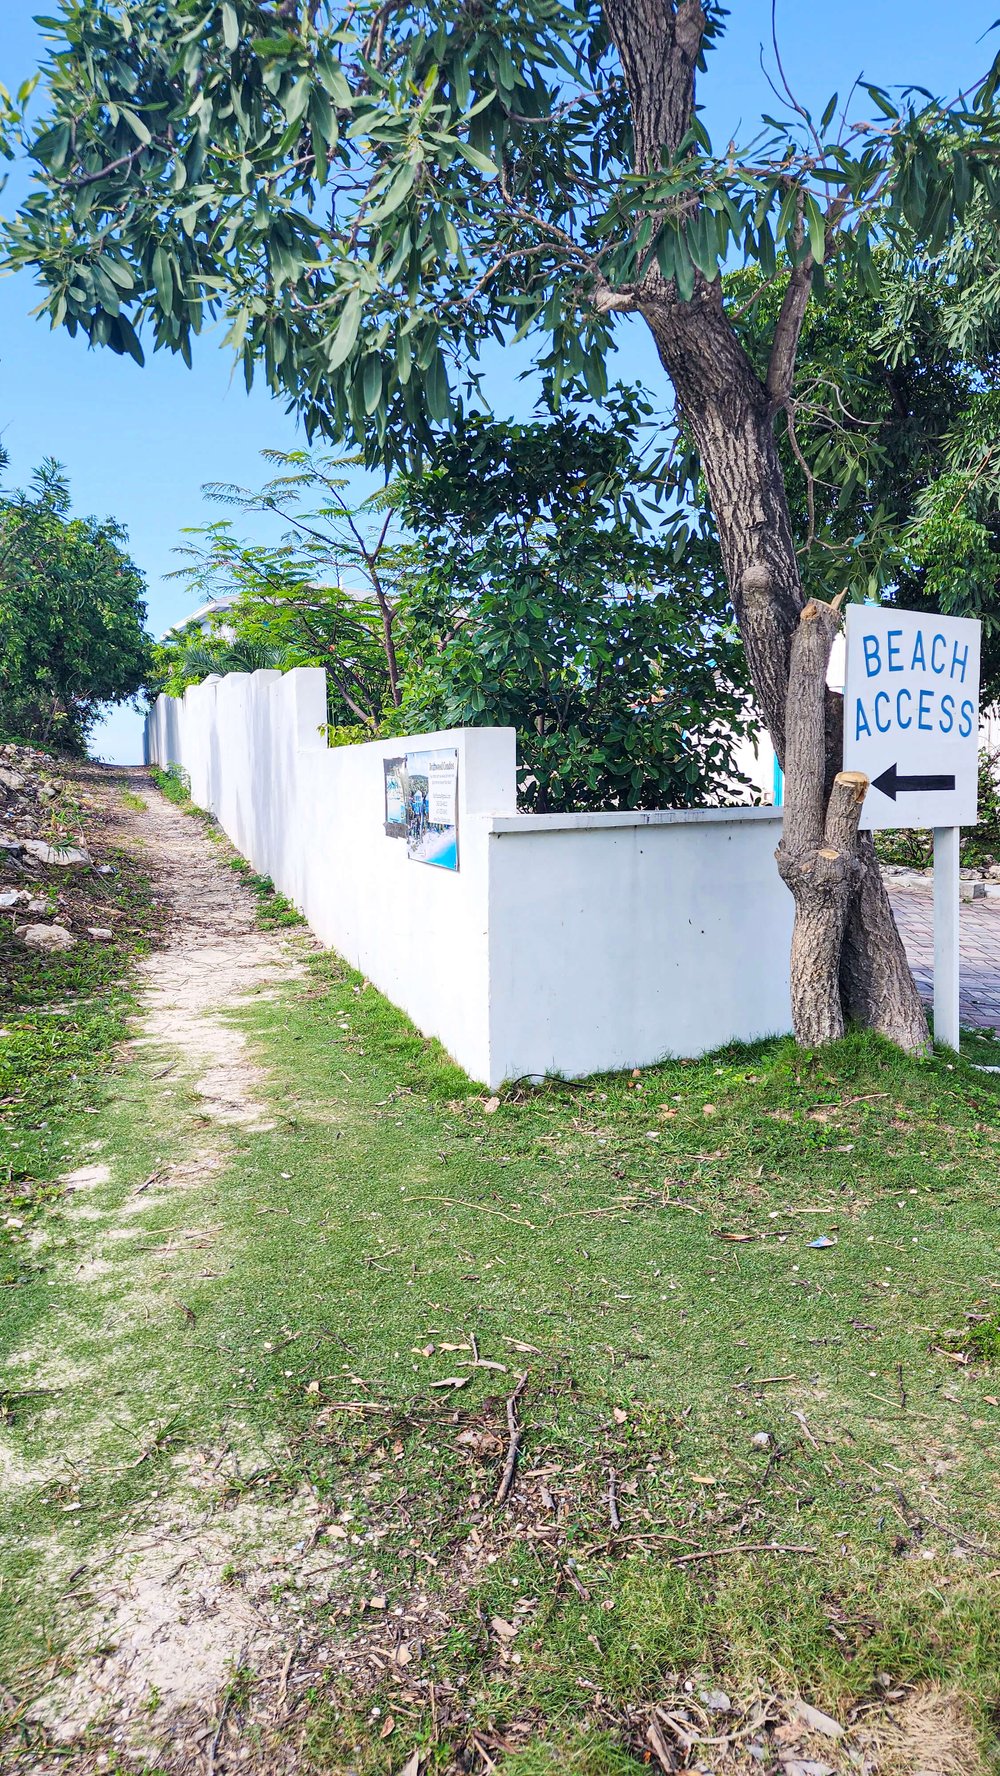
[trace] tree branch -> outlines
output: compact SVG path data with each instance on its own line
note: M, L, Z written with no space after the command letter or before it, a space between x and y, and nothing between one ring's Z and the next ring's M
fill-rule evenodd
M774 332L766 380L767 393L776 407L785 405L791 397L798 346L812 288L813 260L810 254L793 269L786 287Z

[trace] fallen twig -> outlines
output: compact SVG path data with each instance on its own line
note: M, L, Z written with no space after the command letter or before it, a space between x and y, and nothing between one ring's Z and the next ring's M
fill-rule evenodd
M774 1376L755 1379L748 1379L736 1384L734 1391L743 1390L787 1383L798 1380L797 1374Z
M590 1601L590 1591L581 1580L571 1565L567 1563L558 1568L584 1601Z
M507 1499L513 1483L518 1455L523 1435L517 1416L517 1403L527 1383L528 1373L526 1372L520 1377L512 1394L506 1402L506 1413L509 1430L508 1450L503 1472L494 1502L496 1507L503 1505Z
M131 1193L133 1197L141 1194L152 1185L159 1182L166 1176L166 1172L161 1170L151 1175Z
M510 1221L528 1228L533 1231L537 1231L535 1225L521 1218L483 1204L436 1194L420 1194L405 1199L411 1202L432 1201L444 1203L450 1206L459 1206L486 1213Z
M617 1504L617 1489L615 1468L611 1467L609 1471L608 1501L610 1522L612 1530L617 1534L621 1528L621 1522Z
M742 1553L772 1553L810 1555L815 1555L817 1551L815 1547L807 1545L759 1544L746 1543L692 1552L670 1557L667 1564L674 1566Z
M281 1670L277 1698L277 1706L283 1715L286 1711L288 1680L290 1671L295 1655L298 1650L298 1643L293 1643L289 1648Z

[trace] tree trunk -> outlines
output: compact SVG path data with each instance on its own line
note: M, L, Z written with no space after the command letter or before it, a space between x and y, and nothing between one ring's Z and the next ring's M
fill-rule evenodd
M783 833L776 855L780 874L794 896L796 910L791 952L791 995L794 1032L799 1042L813 1047L841 1038L846 1027L839 985L841 951L849 909L860 882L861 867L857 859L858 823L868 780L862 773L837 773L828 793L825 720L826 676L831 648L840 622L837 607L812 600L805 606L791 647L786 726L786 793Z
M812 288L813 263L808 255L790 271L775 328L766 380L759 377L726 314L719 280L709 283L698 272L691 301L682 301L653 260L647 260L638 283L619 290L597 287L596 307L642 313L700 452L732 598L759 706L783 766L785 762L791 645L805 604L774 426L776 415L790 405L799 335ZM817 1023L832 1030L846 1014L911 1051L925 1052L929 1046L925 1019L868 836L857 839L857 786L842 777L842 720L824 706L821 682L812 698L817 748L826 735L819 793L813 776L804 799L796 756L787 758L786 793L793 829L783 848L790 874L798 880L794 999L804 1019L803 982L817 1000ZM703 0L602 0L607 25L618 52L629 99L634 172L647 175L677 153L694 116L696 74L710 20ZM811 846L816 858L808 891L793 861ZM810 807L808 835L795 825L805 801ZM819 855L825 848L837 852L837 862Z
M786 812L800 796L796 759L788 754L786 732L791 653L804 601L775 432L773 402L744 354L724 312L718 287L700 284L691 303L681 303L661 280L639 292L638 302L697 443L719 535L723 560L757 701L785 772ZM927 1053L930 1047L926 1019L886 893L870 834L861 834L852 849L851 884L837 941L824 947L807 938L805 925L793 951L793 1003L796 1032L805 1028L801 981L828 1008L836 998L841 1005L840 1030L845 1019L881 1034L908 1052ZM829 804L842 763L842 699L827 698L824 712L822 684L814 712L817 740L823 744L825 800ZM844 790L838 791L834 825L839 831ZM829 1040L814 1033L803 1040Z

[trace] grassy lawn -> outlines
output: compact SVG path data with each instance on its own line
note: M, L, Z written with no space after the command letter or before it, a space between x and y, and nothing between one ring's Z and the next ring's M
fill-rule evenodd
M656 1702L724 1691L749 1731L771 1697L802 1696L839 1719L918 1683L957 1692L982 1752L997 1751L1000 1359L1000 1077L939 1059L915 1064L866 1038L811 1056L782 1041L590 1082L485 1094L336 958L303 952L303 976L235 1012L263 1066L272 1127L228 1133L223 1168L178 1206L153 1201L141 1223L146 1245L101 1246L112 1272L97 1297L72 1268L93 1230L50 1207L53 1257L26 1266L5 1331L10 1349L59 1348L68 1373L101 1381L11 1405L6 1442L28 1470L56 1445L87 1457L8 1498L0 1666L16 1699L67 1642L67 1581L123 1531L161 1517L193 1456L208 1466L212 1508L280 1514L305 1496L320 1510L297 1572L277 1578L272 1604L303 1619L298 1661L311 1667L282 1733L299 1743L302 1770L389 1776L419 1749L422 1773L459 1769L616 1776L649 1762L648 1712ZM110 1228L166 1154L182 1159L200 1140L199 1106L182 1077L161 1082L132 1060L106 1081L101 1133L113 1175L92 1200ZM61 1106L45 1100L47 1152L86 1149L86 1074ZM254 1671L235 1668L227 1706L267 1767L267 1729L254 1727ZM523 1438L508 1500L495 1503L511 1441L507 1400L521 1386L514 1410ZM306 1558L315 1542L339 1561L311 1588Z
M100 1419L85 1472L24 1498L9 1529L22 1551L6 1587L5 1647L13 1691L61 1635L57 1596L26 1606L47 1534L62 1535L71 1567L163 1490L180 1450L238 1442L259 1456L218 1483L218 1499L251 1494L270 1508L308 1486L362 1551L313 1614L358 1651L352 1681L315 1684L305 1710L308 1769L391 1772L404 1734L440 1769L475 1737L512 1771L623 1771L642 1748L635 1714L689 1675L740 1700L798 1692L837 1715L893 1686L930 1678L962 1691L988 1743L1000 1644L996 1584L996 1312L997 1080L959 1066L913 1064L862 1038L812 1058L782 1042L571 1087L519 1090L489 1100L363 981L328 957L312 957L307 980L243 1012L270 1076L275 1128L234 1138L224 1189L210 1192L217 1239L210 1276L193 1258L152 1312L128 1311L128 1337L107 1350L107 1302L61 1301L68 1364L101 1359ZM109 1145L125 1152L139 1104L143 1138L118 1180L125 1193L196 1110L175 1093L168 1106L126 1068L107 1107ZM11 1425L24 1457L94 1421L94 1399L75 1395ZM429 1613L418 1674L385 1660L385 1626L396 1610ZM493 1506L508 1441L504 1401L522 1374L520 1462L510 1503ZM53 1319L42 1275L24 1283L17 1338ZM163 1426L143 1460L133 1461L141 1424ZM173 1208L147 1216L149 1237L177 1223Z

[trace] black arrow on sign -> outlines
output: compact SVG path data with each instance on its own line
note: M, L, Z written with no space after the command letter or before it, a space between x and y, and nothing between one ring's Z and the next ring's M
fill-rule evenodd
M895 763L873 780L873 786L895 802L898 793L944 791L954 791L956 786L955 775L900 775Z

